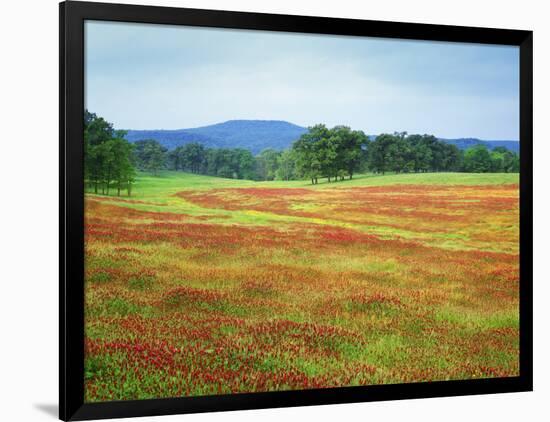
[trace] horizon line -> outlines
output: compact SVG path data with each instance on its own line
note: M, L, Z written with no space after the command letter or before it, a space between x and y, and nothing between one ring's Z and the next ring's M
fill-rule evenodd
M133 129L125 128L116 130L131 131L154 131L175 132L189 130L199 129L212 126L220 125L231 122L275 122L286 123L303 129L307 129L312 126L323 123L317 123L313 125L303 126L286 120L276 119L230 119L224 121L198 126L170 129L163 128L143 129ZM438 139L445 140L462 140L475 139L481 141L519 142L520 142L520 139L500 139L494 138L490 139L486 138L481 138L474 136L446 137L439 136L432 133L426 132L422 133L418 132L399 131L387 132L381 132L377 134L370 134L360 128L367 136L378 136L382 134L387 134L405 132L409 135L430 135L434 136ZM351 128L351 126L345 125L334 125L337 126L346 126Z

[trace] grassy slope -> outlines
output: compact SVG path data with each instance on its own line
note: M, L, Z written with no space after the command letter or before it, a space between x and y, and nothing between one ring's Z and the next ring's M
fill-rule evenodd
M198 211L195 207L181 199L172 196L180 191L191 190L200 190L246 188L289 188L324 189L347 189L355 187L368 187L398 185L486 185L515 184L519 183L519 174L491 173L480 174L470 173L391 174L385 175L364 174L358 175L353 179L329 183L324 178L316 185L312 185L307 181L302 180L294 181L269 181L259 182L247 180L228 179L209 176L170 171L163 171L157 177L144 173L140 173L133 188L132 197L113 197L123 205L142 210L163 212L188 213L193 214ZM148 203L133 203L137 200ZM96 196L89 193L90 197Z
M247 180L228 179L180 172L166 171L154 176L140 172L131 197L111 197L117 204L142 211L184 214L199 223L208 218L210 222L224 225L235 224L263 226L299 223L326 225L343 228L348 228L388 238L398 237L406 239L428 241L437 238L438 234L428 233L412 228L389 228L385 225L372 225L358 224L336 218L330 219L291 215L266 209L259 211L251 209L230 210L219 207L203 207L180 196L176 196L177 192L194 191L206 192L217 189L266 188L302 188L323 192L360 187L428 185L459 186L490 185L494 186L515 184L519 182L519 174L492 173L488 174L452 173L402 174L375 175L371 174L357 175L354 179L328 183L325 178L315 186L306 181L274 181L258 182ZM509 245L485 244L467 245L455 236L438 235L446 237L437 241L438 245L442 246L440 240L446 240L444 248L466 250L473 249L502 251L516 246ZM299 199L296 205L301 205Z
M304 188L319 189L348 188L358 186L383 186L397 184L475 185L496 184L510 184L519 182L519 174L489 173L482 174L470 173L436 173L414 174L393 174L383 175L365 174L357 175L351 180L347 180L329 184L325 179L321 179L318 185L312 185L307 181L302 180L294 181L276 181L258 182L247 180L228 179L180 172L166 171L157 176L152 176L141 172L137 179L133 194L134 199L159 197L185 189L207 189L252 187L291 188L299 187Z

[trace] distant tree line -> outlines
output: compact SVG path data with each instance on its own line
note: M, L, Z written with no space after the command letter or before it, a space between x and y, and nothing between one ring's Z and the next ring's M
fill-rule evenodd
M250 151L240 148L207 148L199 143L191 143L168 150L155 140L149 139L137 141L133 145L124 139L125 132L113 130L113 125L87 110L84 117L85 129L85 178L88 189L96 193L108 194L115 189L118 195L125 190L130 195L136 169L156 175L164 169L228 178L258 180L289 180L306 179L317 185L319 178L326 178L328 182L335 182L362 172L386 173L465 172L483 173L490 172L519 172L519 155L501 146L490 150L485 145L478 145L463 151L454 145L439 140L433 135L409 135L405 132L378 135L373 141L361 131L353 130L346 126L325 127L322 123L311 127L289 149L282 151L267 149L255 156Z
M238 148L231 149L227 148L206 148L202 145L198 143L190 143L183 146L178 147L168 153L166 157L166 164L169 169L187 171L192 173L209 175L227 178L244 179L249 179L254 180L256 176L255 158L250 151L244 149Z
M379 135L368 147L368 166L371 171L383 174L388 171L397 173L442 172L461 172L484 173L491 172L506 173L519 172L519 155L501 146L490 150L484 145L478 145L463 151L454 145L443 142L432 135L408 135L404 133L385 134Z
M136 143L137 162L140 169L155 172L163 168L228 178L259 180L284 180L307 179L316 184L320 178L326 178L329 182L352 178L357 172L392 173L457 172L502 172L507 173L519 171L519 158L517 154L501 146L490 150L485 145L478 145L463 151L454 145L438 140L434 135L409 135L405 132L379 135L372 142L362 131L355 131L345 126L337 126L331 129L321 124L309 128L289 149L282 151L267 149L255 156L245 149L206 148L198 143L190 143L167 152L158 142L151 140L140 141ZM152 169L150 156L140 152L152 149L158 152ZM146 150L141 146L152 145ZM165 159L159 159L163 153Z
M484 173L488 172L499 173L518 173L520 170L520 162L518 154L509 150L504 147L496 147L490 151L483 145L479 145L467 149L464 153L464 159L462 171L474 173Z

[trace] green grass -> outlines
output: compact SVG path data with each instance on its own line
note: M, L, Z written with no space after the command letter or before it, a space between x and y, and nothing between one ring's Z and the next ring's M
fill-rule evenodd
M439 309L435 315L436 320L476 330L485 329L491 329L510 328L519 329L519 315L516 308L510 311L490 314L476 313L469 312L464 309L455 309L448 307Z
M440 173L388 174L384 175L374 174L358 174L351 180L347 179L343 181L328 183L326 179L320 179L318 185L312 185L308 180L286 181L265 181L259 182L247 180L229 179L171 171L163 171L157 176L153 176L147 173L140 172L136 178L136 182L132 190L132 199L164 199L168 195L173 194L185 189L202 190L228 188L264 187L279 188L302 188L319 189L348 188L358 186L381 186L401 184L460 185L501 184L519 183L519 174L515 173Z

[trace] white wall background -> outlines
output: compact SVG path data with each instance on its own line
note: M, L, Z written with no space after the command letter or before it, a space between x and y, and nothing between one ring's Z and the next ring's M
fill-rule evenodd
M0 226L0 421L51 421L57 417L58 337L58 272L57 268L58 226L58 13L57 0L14 0L1 2L0 28ZM462 0L458 1L416 0L352 1L298 0L134 0L145 4L276 13L527 29L535 31L535 292L535 393L529 393L329 406L236 412L139 419L144 422L186 420L191 422L232 421L327 420L352 421L360 418L375 421L489 421L548 420L550 395L549 323L550 294L546 235L550 234L550 201L548 196L550 141L546 128L550 110L550 29L545 1L535 0Z

